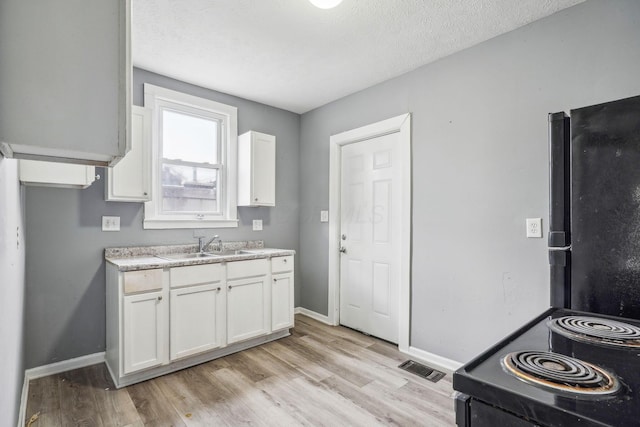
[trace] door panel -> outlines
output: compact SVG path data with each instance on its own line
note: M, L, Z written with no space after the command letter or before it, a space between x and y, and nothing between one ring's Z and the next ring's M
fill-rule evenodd
M401 204L400 193L400 168L397 161L399 135L396 133L342 146L341 185L341 242L342 246L340 282L341 296L340 323L353 328L393 342L398 340L399 270L400 260L400 225L398 208Z
M171 360L174 360L214 349L224 345L223 331L222 324L223 320L224 300L220 283L208 285L196 286L172 290L170 293L171 297L170 352Z
M166 302L161 291L141 294L124 297L124 335L123 339L124 369L125 374L160 365L166 362L165 342L166 326Z
M268 333L270 328L267 308L268 306L266 276L261 276L255 278L235 280L228 282L227 298L227 340L228 344L241 341L263 335Z

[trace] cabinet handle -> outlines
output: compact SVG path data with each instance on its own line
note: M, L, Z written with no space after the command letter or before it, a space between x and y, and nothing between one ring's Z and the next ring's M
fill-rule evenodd
M146 196L149 194L146 192L144 192L143 195Z
M229 292L230 290L231 292L232 287L230 284L228 287Z
M275 278L272 280L275 282L277 282L277 279Z
M221 287L217 287L216 291L219 292L221 291Z
M257 196L254 200L254 201L258 201L258 200Z
M287 263L287 259L286 258L282 260L284 261L282 262Z
M162 296L158 296L157 299L159 301L160 301L164 298Z

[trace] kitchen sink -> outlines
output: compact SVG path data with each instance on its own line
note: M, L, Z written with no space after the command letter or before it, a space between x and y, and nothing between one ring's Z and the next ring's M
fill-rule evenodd
M178 260L199 259L204 259L213 258L222 256L218 254L206 253L177 253L175 254L168 254L156 255L157 258L173 261L171 260Z
M214 254L218 256L241 255L239 254L247 254L251 253L245 250L225 250L220 252L215 252Z

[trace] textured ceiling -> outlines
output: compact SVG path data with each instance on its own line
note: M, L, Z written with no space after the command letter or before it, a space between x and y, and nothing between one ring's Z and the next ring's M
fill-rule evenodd
M133 61L135 66L188 82L295 112L302 113L411 70L584 1L578 0L344 0L336 9L320 10L306 0L133 0Z

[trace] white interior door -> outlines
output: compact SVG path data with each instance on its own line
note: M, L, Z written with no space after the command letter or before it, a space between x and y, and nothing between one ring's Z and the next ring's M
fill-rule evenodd
M395 343L398 343L398 324L400 277L400 246L401 237L399 210L401 205L400 176L399 135L398 132L342 146L341 179L341 202L340 323L344 325Z

